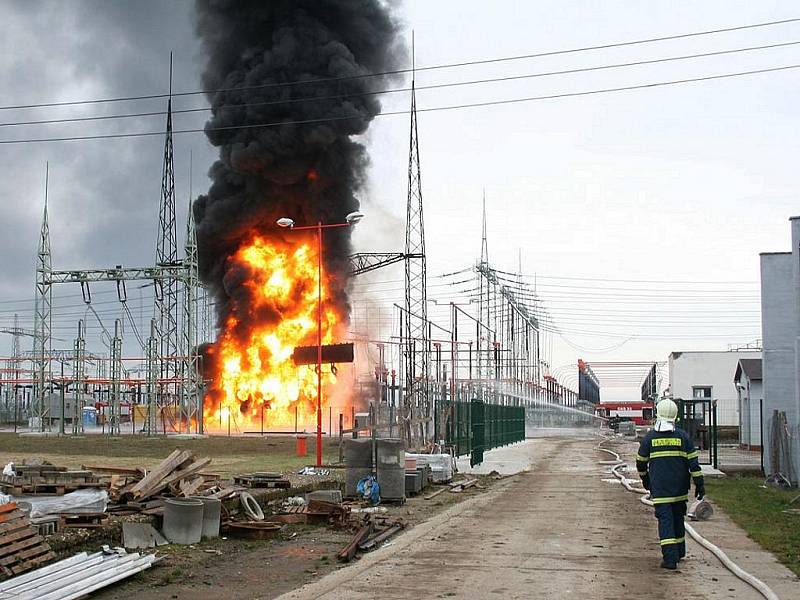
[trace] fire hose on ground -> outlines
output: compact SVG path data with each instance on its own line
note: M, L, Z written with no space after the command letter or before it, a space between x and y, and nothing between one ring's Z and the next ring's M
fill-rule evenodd
M690 524L686 523L685 528L690 537L717 557L726 568L737 577L752 587L768 600L780 600L773 590L762 581L744 570L735 563L718 547L698 533ZM628 491L639 494L643 494L640 498L641 502L649 506L654 505L645 495L649 493L645 489L632 486L630 482L619 470L626 465L621 459L619 454L600 446L610 439L606 438L598 445L597 449L615 457L614 461L601 461L600 464L612 466L612 473Z

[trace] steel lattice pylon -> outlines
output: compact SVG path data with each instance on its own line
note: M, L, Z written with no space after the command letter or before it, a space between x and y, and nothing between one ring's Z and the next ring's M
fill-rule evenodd
M37 381L35 399L33 406L33 426L38 428L42 431L49 427L47 396L47 386L51 376L51 337L52 289L48 282L52 264L50 241L47 197L49 180L49 163L46 168L45 199L42 223L37 253L36 284L36 291L34 327L35 332L33 353L36 364L36 375Z
M181 397L181 421L180 426L185 428L186 433L190 433L192 422L196 426L199 434L202 422L202 391L199 386L200 372L200 360L197 351L198 342L197 337L199 286L197 240L192 208L190 200L187 222L184 265L185 271L183 303L183 351L185 358L182 362L183 367Z
M109 431L110 435L120 435L121 409L121 389L122 367L122 350L121 323L120 319L116 319L114 326L114 336L112 339L110 360L111 406L111 414L109 422Z
M405 384L406 392L402 416L405 422L401 430L409 440L415 433L414 423L426 423L420 430L421 437L425 439L427 430L427 419L430 415L428 387L429 374L429 337L427 315L427 281L422 193L418 138L415 83L412 78L411 97L411 111L408 181L407 214L405 248L405 335L407 339L405 350Z
M164 403L169 403L175 398L177 391L173 382L177 381L181 371L179 363L178 302L179 289L177 279L165 279L155 283L155 306L157 330L156 336L159 341L160 359L160 376L165 382L161 392L166 396ZM180 266L178 257L173 150L172 116L171 112L172 56L170 56L170 78L163 166L159 215L159 226L156 251L156 266Z
M85 325L82 319L78 321L77 332L77 336L74 343L74 355L75 364L74 373L76 400L77 405L76 412L79 418L73 418L73 433L77 435L83 432L83 411L84 405L83 400L84 396L86 355Z

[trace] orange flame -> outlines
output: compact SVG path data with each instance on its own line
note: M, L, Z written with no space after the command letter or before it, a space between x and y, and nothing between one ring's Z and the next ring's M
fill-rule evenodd
M234 303L213 351L216 368L210 398L206 400L205 421L206 429L256 430L260 427L290 429L297 423L301 429L316 423L317 381L315 366L296 366L291 358L295 346L316 346L318 319L318 258L316 244L305 241L293 246L256 236L242 246L230 259L230 266L247 274L242 286L246 294L246 302L238 300ZM323 277L321 293L323 310L321 320L322 344L331 344L338 327L343 321L329 303L330 281ZM326 371L323 364L323 406L327 404L325 388L335 382L334 374Z

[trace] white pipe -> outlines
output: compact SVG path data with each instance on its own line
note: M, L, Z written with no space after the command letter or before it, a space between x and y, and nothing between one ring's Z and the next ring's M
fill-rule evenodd
M715 555L725 567L737 577L752 587L768 600L781 600L769 586L759 579L745 571L735 563L718 547L702 536L689 524L685 522L685 530L695 541ZM611 472L616 476L627 490L634 493L648 494L647 490L633 487L618 469L625 466L618 453L608 449L602 448L599 444L597 449L615 456L618 462L604 461L599 464L615 464ZM640 501L649 506L654 506L647 496L641 496ZM605 438L600 444L606 442L609 438Z

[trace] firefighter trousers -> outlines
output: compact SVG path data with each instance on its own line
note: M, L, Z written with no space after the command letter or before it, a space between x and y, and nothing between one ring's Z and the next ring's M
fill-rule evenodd
M685 555L685 530L684 519L687 509L687 501L681 501L672 503L656 504L655 509L655 515L658 521L659 538L664 562L670 564L677 564Z

